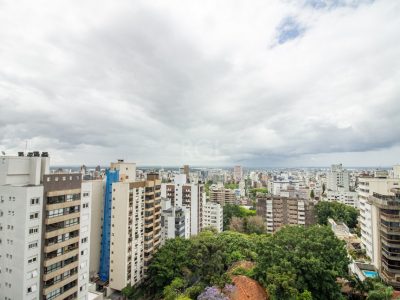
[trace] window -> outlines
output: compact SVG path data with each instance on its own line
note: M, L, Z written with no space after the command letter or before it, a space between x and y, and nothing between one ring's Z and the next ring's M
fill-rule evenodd
M35 227L29 228L29 234L35 234L39 232L39 227L37 226Z
M31 201L31 205L35 205L39 204L39 198L32 198Z
M88 238L86 237L81 239L81 243L86 243L88 240Z
M38 247L38 241L35 241L28 244L28 249L33 249Z
M29 264L33 263L37 261L37 256L34 256L28 259L28 264Z
M37 212L33 213L30 214L30 219L33 220L34 219L38 219L39 215L39 213Z
M83 195L83 197L89 197L89 192L84 192Z
M89 203L83 203L82 206L84 208L88 208L89 207Z

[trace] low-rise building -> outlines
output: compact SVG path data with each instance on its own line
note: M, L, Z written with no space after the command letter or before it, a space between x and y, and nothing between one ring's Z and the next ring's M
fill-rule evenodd
M204 206L204 213L203 228L211 227L216 229L218 233L223 231L223 208L220 204L211 202L207 202Z

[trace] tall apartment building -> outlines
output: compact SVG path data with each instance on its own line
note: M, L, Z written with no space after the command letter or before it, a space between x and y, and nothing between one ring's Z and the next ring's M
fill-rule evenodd
M388 178L387 172L376 172L374 176L362 177L358 177L358 190L359 202L360 216L361 240L367 254L373 262L375 259L376 253L374 250L373 240L374 228L373 226L374 222L372 218L372 206L368 200L371 195L372 197L374 193L387 196L391 196L395 195L390 191L394 188L399 187L400 179L396 178Z
M305 199L293 198L289 198L278 196L265 196L267 197L258 198L256 207L257 215L264 218L268 233L273 233L281 227L285 225L311 225L315 223L314 212L314 206L313 202Z
M223 188L225 187L218 187L214 188L210 188L209 192L209 196L210 202L217 203L223 206L226 204L235 204L236 202L236 195L234 190Z
M49 159L47 153L32 152L25 157L22 151L18 157L2 157L0 165L0 293L1 299L39 299L52 300L87 299L89 247L90 221L90 197L85 193L81 194L81 174L49 174Z
M210 202L206 202L204 206L203 215L203 228L211 227L215 228L218 232L222 232L223 230L223 209L221 205L217 203Z
M106 274L111 289L120 291L129 284L133 286L137 285L145 278L148 265L154 253L159 247L161 243L161 181L156 174L148 174L146 181L136 181L136 164L126 163L121 160L117 163L112 163L110 168L107 172L108 177L106 181L104 208L104 214L102 244L102 249L100 261L106 263L106 268L100 267L100 280ZM107 259L109 265L107 273Z
M175 207L180 207L186 211L188 211L190 215L190 221L188 225L190 229L190 235L197 235L201 230L202 226L203 214L202 209L205 202L205 194L204 185L199 183L186 183L186 174L181 174L174 177L174 183L163 183L161 187L161 196L171 201L171 205Z
M243 171L241 166L235 166L233 171L233 175L235 182L240 182L242 180L243 176Z
M380 276L386 283L391 285L396 288L400 288L400 205L400 188L391 189L392 195L384 195L377 193L373 193L373 195L368 197L368 202L371 206L372 228L373 261L374 266L378 271Z
M26 157L21 152L18 157L10 156L0 157L0 299L11 300L27 299L26 300L42 299L40 287L42 233L43 227L42 223L43 205L43 175L49 173L49 159L46 153L35 152Z
M342 188L346 191L348 191L350 185L349 172L343 168L342 164L335 164L331 166L331 170L327 174L327 190L336 191L339 189L337 188Z
M61 299L65 300L74 299L86 299L87 294L89 258L90 208L89 210L90 198L88 194L81 194L82 182L82 173L57 173L55 174L44 175L43 183L44 189L43 232L43 261L42 291L43 299L47 300L56 299Z
M90 250L89 273L89 278L94 279L99 274L100 270L100 255L102 231L102 224L101 220L103 219L104 211L105 186L106 182L102 178L97 180L90 180L82 182L82 194L84 199L87 196L89 196L91 200L90 207L90 238L89 236L90 244Z

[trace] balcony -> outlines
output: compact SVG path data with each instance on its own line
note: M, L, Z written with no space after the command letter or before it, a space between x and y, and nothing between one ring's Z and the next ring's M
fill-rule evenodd
M72 226L66 227L65 227L58 229L50 231L45 233L45 239L48 239L62 234L74 231L79 230L80 226L81 225L77 224Z
M56 283L48 287L44 288L43 293L43 294L47 295L48 294L52 291L58 288L60 288L69 283L73 282L73 281L78 279L78 273L76 273L74 274L63 279L63 280ZM64 296L64 294L63 294L59 296Z
M44 262L44 266L47 267L51 265L60 261L62 261L75 256L79 254L79 247L78 247L74 249L66 252L64 254L54 257L50 259L46 259Z
M58 209L71 207L76 206L80 206L81 202L81 200L75 200L73 201L68 201L56 203L51 204L47 204L45 208L45 209L49 211L52 210Z
M66 240L59 243L57 243L50 245L44 247L44 251L45 253L49 253L56 250L60 248L62 248L71 244L78 243L79 241L79 236Z
M43 275L43 280L46 281L47 281L57 276L62 274L67 271L74 268L78 267L79 263L79 261L78 260L66 265L59 269L50 273L46 274Z
M79 218L80 216L80 212L78 211L73 213L62 215L56 217L50 218L46 218L45 220L45 224L48 225L56 223L65 221L71 219L75 218Z

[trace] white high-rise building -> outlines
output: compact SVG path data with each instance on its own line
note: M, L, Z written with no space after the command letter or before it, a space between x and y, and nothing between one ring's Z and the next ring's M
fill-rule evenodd
M217 203L209 202L208 202L204 205L203 214L203 228L212 227L218 230L216 231L218 232L222 232L223 230L223 209L221 205Z
M161 186L161 197L171 200L171 205L176 207L180 207L184 210L186 216L186 211L189 211L190 220L189 224L184 225L189 228L190 235L197 235L201 231L202 227L202 219L203 221L202 209L206 199L205 194L204 185L197 183L186 183L186 174L179 174L174 177L174 183L163 183Z
M374 193L382 195L393 196L393 192L390 191L394 188L398 188L400 184L400 178L387 178L387 172L377 172L374 177L359 177L358 193L359 199L360 218L361 236L361 240L367 254L373 262L376 258L374 247L374 234L376 237L376 224L374 224L373 218L372 207L368 200L371 195L372 197Z
M327 190L336 191L341 187L344 191L348 191L350 186L349 173L347 170L343 169L342 164L332 164L330 172L327 173Z
M49 173L49 159L46 152L40 156L38 152L33 152L30 157L26 157L21 153L16 157L8 156L0 157L0 299L11 300L23 299L30 300L41 299L40 282L42 236L43 186L43 175Z

